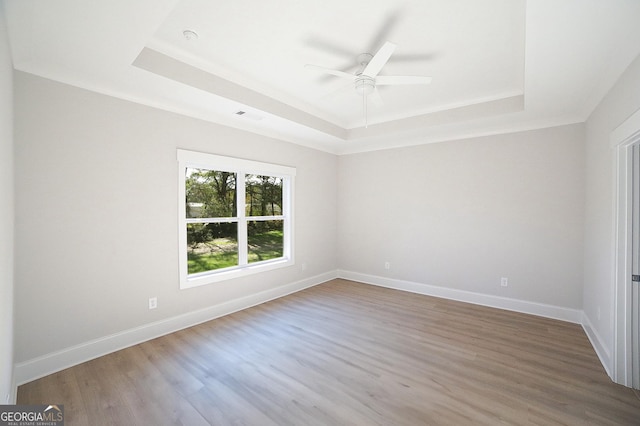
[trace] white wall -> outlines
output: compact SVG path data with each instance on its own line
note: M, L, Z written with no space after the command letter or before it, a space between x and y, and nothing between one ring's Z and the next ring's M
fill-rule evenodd
M640 56L629 67L591 115L586 124L586 178L584 280L584 312L593 327L599 342L609 354L603 354L607 358L613 357L614 341L613 305L614 297L614 245L615 179L615 152L610 143L610 133L640 108ZM611 358L607 369L612 372Z
M573 125L526 132L343 156L339 159L339 267L344 270L400 280L575 309L582 306L582 283L584 175L584 125ZM508 277L509 287L500 287L501 277ZM392 263L389 270L384 269L384 261Z
M114 334L339 269L446 288L575 309L583 309L605 346L612 349L613 152L609 146L609 132L640 107L640 60L635 61L585 124L350 155L340 157L82 90L23 73L14 74L15 113L7 95L0 104L2 169L0 222L2 231L2 315L1 345L2 392L11 381L12 297L12 166L15 171L15 362L22 363L75 345ZM176 147L296 166L296 266L223 284L179 291L177 271L177 192L175 151ZM10 93L12 76L5 31L0 31L1 89ZM157 295L160 308L149 312L146 299ZM500 277L509 277L509 287L500 287ZM13 113L15 143L12 147L11 126ZM15 166L10 160L15 149Z
M14 289L14 245L13 230L14 220L13 147L13 69L3 9L4 5L0 3L0 404L13 403L15 397L13 387L13 361L14 343L13 339L14 319L13 309Z
M17 71L15 75L16 204L16 362L20 363L94 339L253 294L336 270L336 196L337 158L333 155L90 92ZM231 281L180 291L178 280L177 217L177 170L176 151L177 147L297 167L295 224L296 266ZM158 309L149 311L146 302L150 296L158 296Z

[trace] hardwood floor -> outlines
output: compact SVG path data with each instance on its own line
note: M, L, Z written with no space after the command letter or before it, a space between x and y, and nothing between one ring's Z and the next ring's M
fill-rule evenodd
M64 403L66 425L341 425L499 425L640 425L640 401L632 390L610 382L580 325L339 280L335 280L295 294L101 357L19 387L19 404Z

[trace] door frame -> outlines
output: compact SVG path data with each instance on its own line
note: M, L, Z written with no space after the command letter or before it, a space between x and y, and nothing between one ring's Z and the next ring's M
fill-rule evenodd
M610 142L612 147L615 151L615 205L614 288L613 310L614 318L613 381L631 388L632 384L632 290L631 276L632 272L632 209L633 145L640 143L640 110L638 110L611 133Z

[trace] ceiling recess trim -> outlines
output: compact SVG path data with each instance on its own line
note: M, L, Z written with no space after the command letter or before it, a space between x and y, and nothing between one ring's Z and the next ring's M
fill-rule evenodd
M152 49L145 47L134 61L133 66L151 72L155 74L189 86L251 107L280 117L311 128L346 141L348 131L343 128L293 107L275 99L252 90L175 59Z

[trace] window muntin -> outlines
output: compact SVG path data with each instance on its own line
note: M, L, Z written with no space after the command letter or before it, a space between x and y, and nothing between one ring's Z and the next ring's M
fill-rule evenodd
M264 271L293 264L292 236L293 226L293 187L295 168L194 152L178 150L179 169L180 275L181 289L223 280L246 274ZM244 203L237 202L244 199Z

